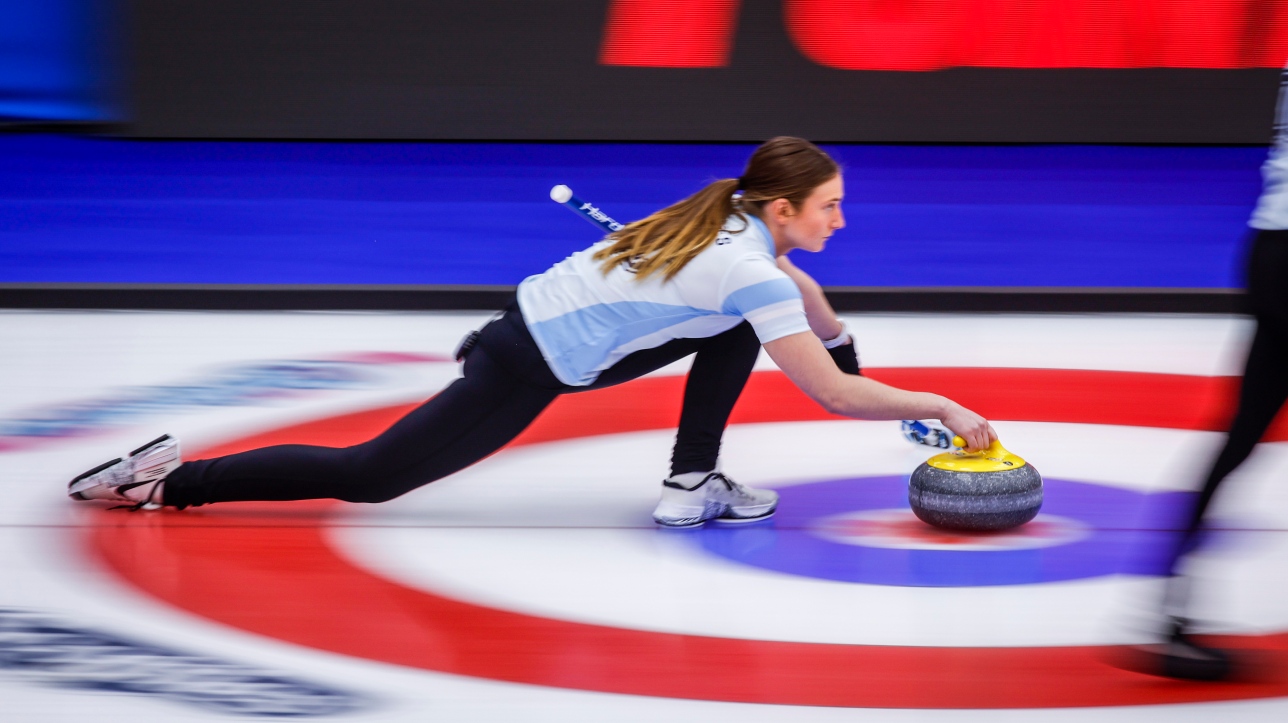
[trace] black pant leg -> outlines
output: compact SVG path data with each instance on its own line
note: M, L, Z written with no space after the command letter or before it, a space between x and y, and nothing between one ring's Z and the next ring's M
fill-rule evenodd
M686 382L682 412L672 459L672 475L714 469L718 460L722 435L733 407L745 386L760 350L760 344L750 324L744 322L714 337L677 339L655 348L633 353L603 372L592 385L569 391L593 390L632 380L696 352L695 358Z
M1257 324L1255 335L1246 362L1235 416L1225 443L1207 477L1189 517L1172 561L1173 572L1180 557L1194 542L1214 495L1227 477L1246 460L1269 427L1288 398L1288 231L1261 231L1256 237L1250 262L1249 299Z
M354 502L378 502L388 500L459 470L491 454L519 434L559 393L554 390L535 387L496 363L483 349L475 349L466 360L463 377L368 442L345 448L298 445L281 445L213 459L186 463L168 477L164 489L165 504L179 507L226 501L334 498Z
M693 472L706 472L716 469L723 435L729 417L749 378L759 353L761 346L750 324L745 322L733 329L709 340L696 355L686 382L682 412L671 462L671 476Z
M724 426L755 362L760 346L749 324L744 323L715 337L677 340L629 355L585 388L560 385L545 365L515 308L503 318L489 325L466 361L464 377L368 442L343 449L304 445L281 445L213 459L186 463L168 477L164 490L164 504L181 507L222 501L281 500L332 498L357 502L385 501L473 464L515 438L558 394L596 389L631 380L696 352L698 356L688 380L675 460L688 460L687 467L672 472L714 469Z

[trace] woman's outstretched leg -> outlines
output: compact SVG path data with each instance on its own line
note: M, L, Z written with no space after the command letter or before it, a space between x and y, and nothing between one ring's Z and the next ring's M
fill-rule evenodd
M180 507L227 501L333 498L354 502L378 502L388 500L459 470L492 453L522 432L559 392L533 386L506 370L481 349L475 349L465 361L464 376L372 440L345 449L302 445L280 445L183 465L165 479L163 504Z

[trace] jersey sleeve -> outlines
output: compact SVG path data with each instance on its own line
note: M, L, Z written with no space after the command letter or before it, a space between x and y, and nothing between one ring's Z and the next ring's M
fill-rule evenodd
M1281 86L1275 126L1275 142L1269 155L1262 167L1263 190L1249 223L1254 228L1265 230L1279 230L1288 229L1288 68L1285 69L1281 77Z
M797 333L811 331L806 319L801 293L797 285L766 256L747 256L735 262L728 271L721 287L721 310L724 314L742 317L750 323L762 344Z

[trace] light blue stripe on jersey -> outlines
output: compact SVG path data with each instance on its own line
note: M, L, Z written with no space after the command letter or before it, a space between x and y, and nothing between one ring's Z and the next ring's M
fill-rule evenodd
M529 330L547 355L557 349L568 350L546 358L557 378L569 384L590 384L599 374L598 366L610 357L614 351L640 338L699 317L719 315L717 311L649 302L617 302L586 307L548 320L529 324ZM558 340L558 344L548 344L545 340Z
M757 283L734 291L724 301L722 313L744 317L750 312L769 305L786 301L803 299L799 288L789 277Z

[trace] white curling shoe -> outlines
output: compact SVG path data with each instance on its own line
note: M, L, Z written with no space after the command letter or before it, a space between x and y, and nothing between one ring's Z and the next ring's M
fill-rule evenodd
M181 465L179 441L168 435L164 435L131 452L128 457L115 459L79 475L69 483L68 496L78 500L105 500L125 503L134 509L157 509L161 507L161 488L165 478Z
M673 528L695 527L709 520L725 523L743 523L766 519L774 514L778 501L778 494L770 490L757 490L740 485L719 472L702 473L697 472L679 475L664 481L661 500L653 514L654 521L660 525Z

